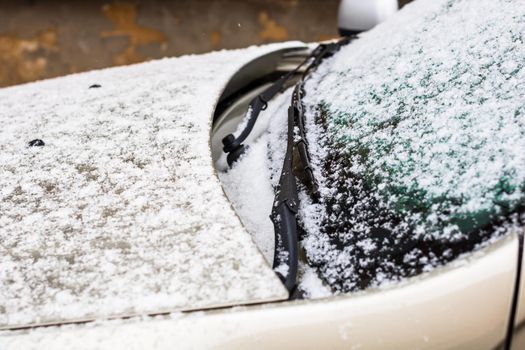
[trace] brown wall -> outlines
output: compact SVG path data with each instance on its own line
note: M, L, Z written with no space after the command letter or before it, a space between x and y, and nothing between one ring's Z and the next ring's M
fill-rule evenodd
M337 36L336 19L339 0L218 0L138 1L116 2L96 0L92 1L62 1L54 0L12 1L0 0L0 87L87 70L134 63L156 58L174 56L190 53L200 53L225 48L236 48L268 42L289 40L318 41Z

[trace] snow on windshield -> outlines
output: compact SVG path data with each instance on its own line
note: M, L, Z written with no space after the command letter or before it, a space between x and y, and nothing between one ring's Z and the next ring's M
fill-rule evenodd
M525 50L523 44L525 29L525 6L519 6L520 1L464 0L419 0L407 6L389 21L364 34L318 68L307 82L305 99L307 136L316 176L320 186L320 198L316 201L303 189L301 193L300 225L304 231L302 242L308 265L301 265L300 287L307 297L327 296L326 286L336 293L362 289L430 270L501 236L518 223L524 196L525 176L525 125L523 118L525 111ZM269 217L271 200L281 169L285 146L286 112L290 97L288 92L270 105L267 113L272 117L260 128L268 130L251 143L252 147L234 169L221 175L225 189L241 217L270 262L274 236ZM315 270L325 285L315 277Z
M448 261L507 230L505 223L516 219L509 214L521 211L525 185L525 68L525 7L521 1L463 0L420 0L401 11L395 18L363 36L320 67L307 84L305 102L308 108L309 140L314 156L317 178L321 183L321 200L315 204L303 203L303 218L307 235L303 243L310 263L317 267L323 279L337 291L349 291L379 284L384 280L416 274Z

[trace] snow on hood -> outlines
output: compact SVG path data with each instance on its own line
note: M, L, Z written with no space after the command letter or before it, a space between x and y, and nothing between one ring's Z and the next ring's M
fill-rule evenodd
M220 306L287 298L287 293L246 232L225 197L212 165L209 136L215 104L228 80L243 64L260 55L293 44L281 44L155 61L132 66L84 73L0 90L0 286L0 327L6 327ZM29 147L28 142L39 138L46 144L42 147Z

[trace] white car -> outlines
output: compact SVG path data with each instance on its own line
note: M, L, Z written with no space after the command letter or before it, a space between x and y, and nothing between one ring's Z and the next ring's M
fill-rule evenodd
M87 349L283 348L288 349L484 349L525 347L525 332L519 332L525 319L525 293L521 290L523 237L521 224L522 180L525 176L523 124L525 6L518 0L417 0L377 27L353 40L316 46L293 42L170 59L85 73L0 90L0 349L64 348ZM259 119L254 125L252 101L258 101ZM228 166L221 142L226 137L226 150L232 155ZM346 27L350 32L368 28L368 21L357 28ZM278 86L270 101L263 94ZM311 57L298 71L296 65L306 57ZM327 53L322 61L315 61L320 51ZM232 147L246 129L246 138ZM278 80L287 73L288 82Z

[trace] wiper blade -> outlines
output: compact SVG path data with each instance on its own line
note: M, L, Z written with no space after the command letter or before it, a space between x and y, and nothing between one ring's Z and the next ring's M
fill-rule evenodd
M297 147L302 166L313 193L317 195L317 187L311 163L305 129L304 110L302 99L304 93L304 84L307 74L321 63L323 59L332 55L351 40L348 37L337 43L319 46L313 61L307 68L301 80L294 88L291 105L288 110L288 123L287 146L281 174L270 218L273 222L275 235L275 248L273 268L291 295L296 286L298 263L298 245L297 222L296 216L298 212L299 201L296 180L293 170L293 155L294 147ZM298 135L293 131L296 126L298 130Z
M273 267L279 277L290 293L295 288L298 265L297 225L296 218L299 201L296 181L293 172L294 127L297 113L296 103L292 103L288 110L288 121L287 146L280 178L276 193L270 218L273 222L275 235L275 250L274 254ZM296 87L292 100L297 100L296 92L298 92Z
M305 80L310 71L315 68L325 59L331 56L343 46L349 43L355 37L348 37L333 43L319 45L299 66L282 77L266 90L251 101L246 117L246 126L236 138L232 133L223 139L224 151L228 154L227 161L230 166L244 153L245 147L242 143L246 140L253 128L261 111L266 109L267 104L275 95L281 91L285 84L301 67L310 62L303 73L300 81L294 89L291 105L288 110L288 121L287 146L280 178L277 188L272 210L270 217L274 225L275 239L275 250L273 264L273 268L291 295L296 287L298 264L298 240L296 216L298 212L299 202L296 179L293 170L293 154L296 146L305 173L315 195L317 191L317 184L315 180L308 150L308 145L305 134L304 107L302 101ZM296 143L295 138L294 129L297 125L298 132Z

